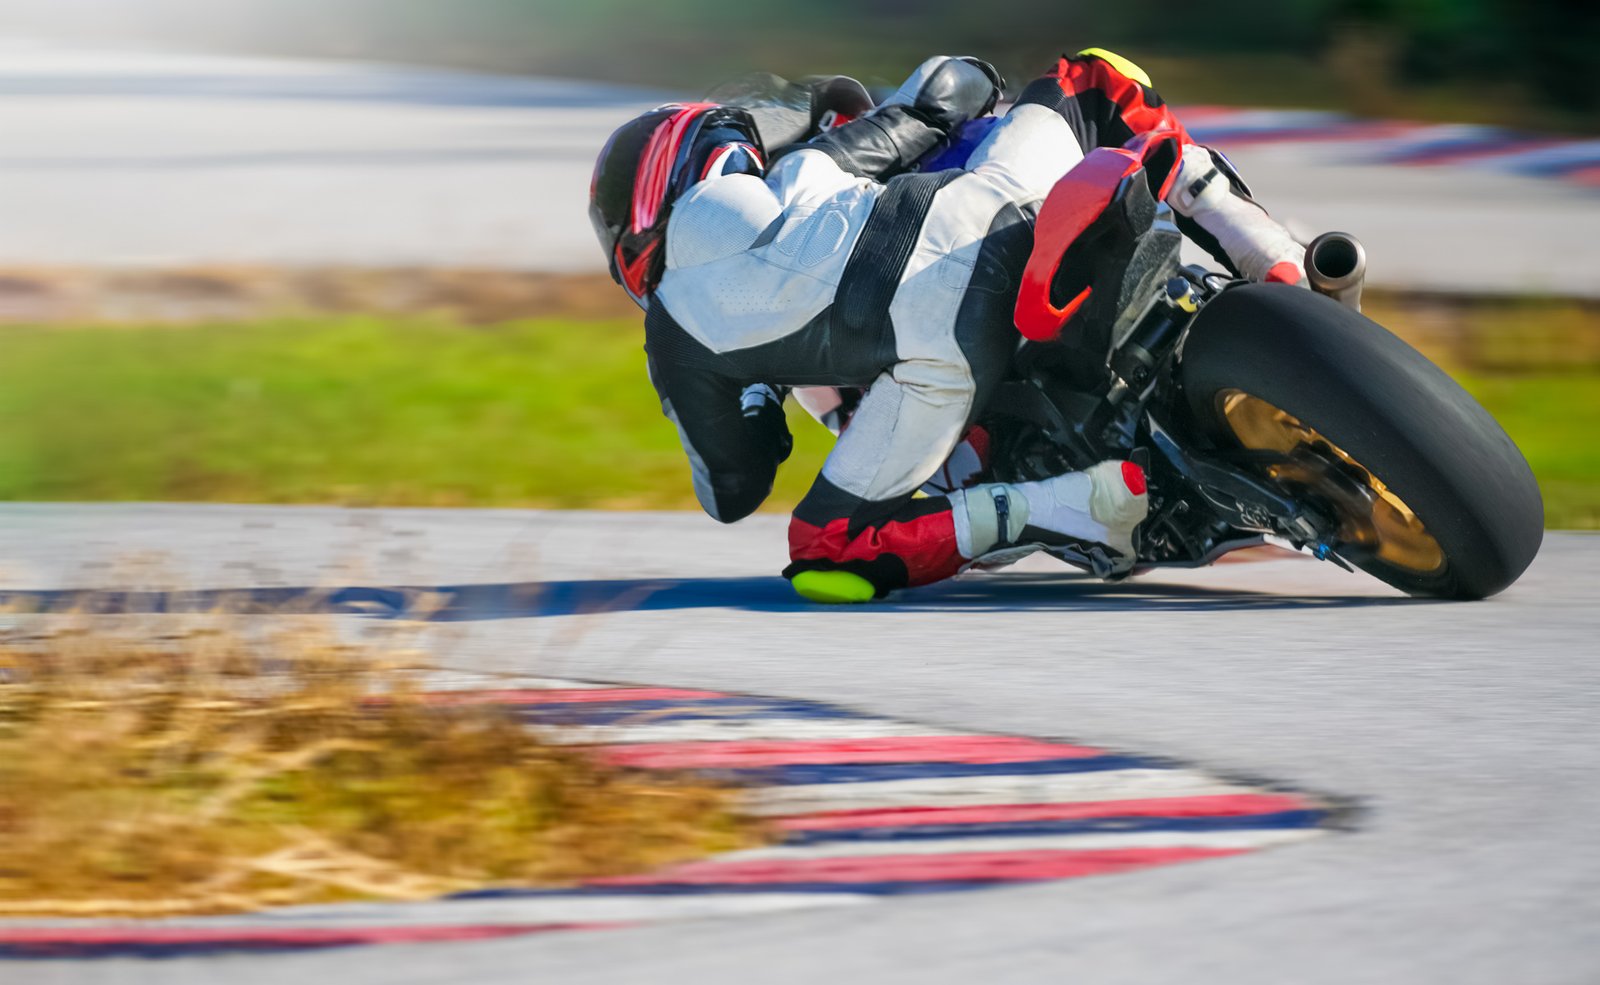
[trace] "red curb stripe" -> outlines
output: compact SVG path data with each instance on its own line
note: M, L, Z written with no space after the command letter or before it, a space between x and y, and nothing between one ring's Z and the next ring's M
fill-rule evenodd
M1582 168L1568 173L1564 177L1568 180L1580 184L1592 186L1600 186L1600 166Z
M975 807L872 809L825 812L780 818L775 823L780 830L798 831L839 830L863 828L1093 819L1119 817L1165 817L1176 818L1246 816L1308 809L1315 806L1302 797L1284 794L1239 794L1229 795L1067 803L1006 805Z
M427 697L429 703L445 705L458 704L486 704L529 705L571 703L592 703L638 701L723 699L732 696L722 692L689 689L637 687L633 688L560 689L518 689L435 692Z
M713 884L742 885L773 883L851 883L972 881L991 882L1056 879L1103 874L1159 865L1242 854L1250 849L1215 849L1191 847L1107 850L1047 850L773 860L692 863L647 876L619 877L590 881L585 886L604 887Z
M321 947L362 944L416 943L485 939L547 932L622 926L614 923L553 923L512 925L417 926L329 928L300 927L284 928L226 927L211 928L186 927L0 927L0 946L14 945L87 948L124 946L177 947L185 946L204 947L250 946L255 947Z
M602 759L618 765L657 769L756 768L777 766L925 762L982 764L1093 757L1105 754L1100 749L1005 736L931 736L923 737L889 737L853 740L817 741L700 741L620 745L597 750Z

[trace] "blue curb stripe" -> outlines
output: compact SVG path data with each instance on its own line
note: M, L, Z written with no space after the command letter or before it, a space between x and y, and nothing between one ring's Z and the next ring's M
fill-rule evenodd
M1411 144L1375 155L1377 163L1392 164L1403 164L1418 161L1423 161L1441 154L1449 155L1462 151L1475 152L1481 150L1486 153L1499 149L1515 150L1534 141L1525 135L1497 131L1475 133L1435 139Z
M784 838L783 845L799 845L840 842L894 842L974 837L1153 832L1198 832L1244 830L1294 829L1318 827L1325 819L1324 811L1301 810L1258 815L1184 818L1113 818L1082 820L1003 822L870 828L818 831L792 831Z
M1564 177L1569 174L1593 168L1600 167L1600 150L1583 157L1566 157L1558 160L1536 161L1514 164L1509 168L1517 173L1538 177Z
M917 779L1052 775L1130 769L1170 769L1169 763L1146 757L1104 755L1098 756L994 763L908 762L871 764L834 764L698 770L701 774L742 785L768 786L854 783Z
M562 890L534 890L502 889L473 891L445 898L459 900L615 896L701 896L705 895L811 893L878 896L979 889L1022 882L1059 881L1055 879L978 879L974 880L898 881L836 883L826 882L774 882L709 884L664 882L638 885L581 887Z
M85 943L0 943L0 960L35 961L66 960L98 960L122 958L161 960L234 954L285 954L344 947L374 947L373 942L353 940L308 943L237 940L221 941L156 943L152 942L116 941Z
M525 720L537 725L594 726L627 723L633 720L651 723L696 720L742 720L768 718L878 720L872 716L817 702L764 700L736 697L700 699L560 703L522 706L516 709Z

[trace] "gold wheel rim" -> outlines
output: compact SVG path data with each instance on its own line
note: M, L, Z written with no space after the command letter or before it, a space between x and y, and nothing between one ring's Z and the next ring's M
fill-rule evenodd
M1347 529L1340 531L1352 541L1369 543L1378 559L1393 566L1420 573L1431 573L1443 567L1445 554L1413 510L1380 479L1326 437L1283 410L1262 399L1235 388L1223 391L1218 398L1222 415L1240 444L1249 450L1277 452L1287 457L1330 452L1347 467L1346 472L1360 485L1372 505L1368 516L1343 516ZM1282 464L1267 467L1269 478L1286 478L1290 469Z

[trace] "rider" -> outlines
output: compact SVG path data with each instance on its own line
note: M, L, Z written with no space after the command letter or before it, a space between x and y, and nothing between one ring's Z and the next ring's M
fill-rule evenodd
M1174 130L1183 149L1169 201L1184 231L1236 272L1252 279L1302 281L1303 249L1253 202L1225 159L1192 142L1136 65L1094 48L1059 62L1027 87L960 169L914 174L910 169L962 124L991 111L1003 85L993 66L973 58L937 57L924 62L890 98L867 113L769 159L750 114L735 107L698 103L664 105L626 124L614 133L597 161L589 210L616 279L644 310L649 374L690 460L697 499L722 523L739 520L760 506L792 444L782 410L783 387L817 385L868 388L791 523L789 577L800 594L819 601L860 601L948 577L975 561L1032 547L1098 548L1123 570L1133 561L1132 533L1148 512L1143 472L1121 460L1031 483L975 485L946 495L914 496L950 456L1004 373L1019 340L1012 321L1018 278L1031 250L1031 221L1053 184L1097 145L1118 146L1151 128Z

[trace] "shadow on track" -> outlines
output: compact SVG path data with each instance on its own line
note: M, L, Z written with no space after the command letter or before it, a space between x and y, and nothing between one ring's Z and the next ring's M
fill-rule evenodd
M183 591L85 591L63 590L0 592L0 607L25 611L74 611L105 614L221 611L255 614L329 613L451 622L528 618L624 612L726 608L765 612L880 613L898 611L1008 611L1053 610L1227 611L1385 607L1427 601L1400 597L1284 595L1248 591L1146 583L1136 580L1112 585L1082 576L1018 573L960 579L898 594L890 600L853 606L818 607L796 597L785 580L777 577L583 580L413 587L271 588Z

